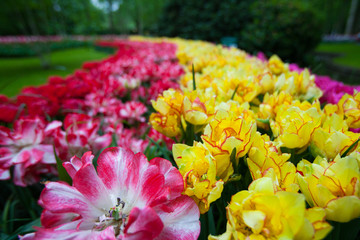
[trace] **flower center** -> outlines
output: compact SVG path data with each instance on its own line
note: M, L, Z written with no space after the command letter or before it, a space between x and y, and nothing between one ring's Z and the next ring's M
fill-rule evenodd
M107 213L99 217L95 224L93 228L93 230L97 231L101 231L105 229L110 226L114 226L115 236L117 236L123 232L128 219L128 214L123 213L123 210L125 206L125 202L123 201L118 197L116 206L111 208L110 209Z

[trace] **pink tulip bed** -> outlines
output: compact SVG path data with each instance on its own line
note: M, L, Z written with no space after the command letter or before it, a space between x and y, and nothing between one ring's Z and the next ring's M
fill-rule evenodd
M46 85L25 87L14 99L0 95L0 177L2 185L0 239L187 239L321 239L327 237L331 239L359 238L360 196L360 151L358 131L360 127L360 86L349 86L325 76L316 76L294 64L285 64L279 59L251 56L241 51L202 42L198 45L191 41L172 39L157 40L140 38L136 40L101 41L99 45L117 49L116 53L104 60L84 63L81 69L66 77L51 76ZM226 64L240 68L237 62L250 63L240 70L250 76L245 84L229 82L224 86L208 78L221 79L222 75L235 79L237 75ZM279 84L292 77L311 82L306 85L301 83L293 88L304 88L303 92L289 91L290 87ZM298 116L302 122L300 128L295 121L296 134L286 124ZM203 56L200 47L216 53ZM231 62L229 55L237 61Z

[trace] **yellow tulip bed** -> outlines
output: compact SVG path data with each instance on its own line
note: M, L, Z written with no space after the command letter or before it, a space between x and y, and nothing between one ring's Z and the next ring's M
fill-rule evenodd
M170 89L163 92L152 104L156 112L151 114L149 121L154 129L177 142L172 148L173 157L184 180L185 189L183 194L190 196L198 205L201 213L202 227L201 232L211 233L208 239L323 239L342 223L350 224L360 219L360 147L358 143L360 135L348 129L360 127L360 94L355 91L353 95L345 94L337 104L320 104L319 98L324 94L314 83L314 76L306 69L300 72L293 71L278 56L273 56L268 60L262 60L236 48L229 48L205 42L179 39L146 39L139 37L132 38L139 41L165 41L177 44L177 55L179 62L185 67L185 72L180 81L180 89ZM359 230L359 225L355 225L355 238Z

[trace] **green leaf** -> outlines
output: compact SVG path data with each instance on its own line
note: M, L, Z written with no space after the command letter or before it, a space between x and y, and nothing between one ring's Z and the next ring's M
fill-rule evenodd
M341 156L341 157L345 157L356 145L360 140L360 138L359 138L344 152Z
M8 220L6 219L8 219L8 215L12 199L12 196L10 196L6 202L3 210L2 217L2 228L3 232L8 233L9 233L7 225Z
M196 88L196 82L195 77L194 64L192 64L192 69L193 83L193 89L195 92Z
M262 123L266 124L270 124L269 119L263 119L257 118L256 120Z
M242 177L240 174L232 174L229 178L227 182L238 181L240 181Z
M186 122L187 126L186 128L185 137L186 137L185 142L188 146L192 146L193 144L194 139L195 141L195 132L194 125L188 122Z
M238 164L236 160L236 147L234 148L233 149L230 156L230 160L232 163L234 170L234 172L237 172L237 166Z
M231 100L233 100L237 91L239 87L239 84L238 84L235 89L231 97Z
M356 240L360 233L360 227L359 229L360 223L360 218L356 218L358 219L353 219L352 221L344 223L335 222L333 221L329 221L329 223L333 226L333 230L326 236L325 240L340 240L344 239L351 240Z
M214 204L212 204L209 209L208 212L208 219L209 227L208 225L209 230L209 234L214 235L218 234L216 232L215 219L214 221L213 208Z
M107 147L117 147L118 146L117 142L117 138L115 133L113 134L112 135L112 141L110 145Z
M61 159L57 156L55 149L55 146L54 149L54 153L57 165L58 175L59 173L59 179L62 181L66 182L70 185L72 185L72 180L70 176L68 174L65 168L63 167Z
M32 232L34 232L34 226L40 227L41 225L40 217L20 227L11 235L7 238L4 240L9 240L18 239L18 235L23 235Z

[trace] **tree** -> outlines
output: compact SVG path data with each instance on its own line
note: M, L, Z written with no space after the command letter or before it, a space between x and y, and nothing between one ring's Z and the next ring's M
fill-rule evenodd
M358 5L358 0L352 0L351 3L351 5L349 11L349 15L347 21L345 32L345 34L349 35L350 34L352 33L353 26L354 24L355 16Z

